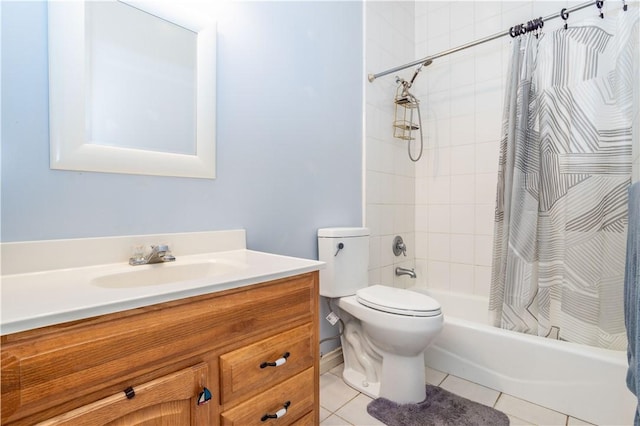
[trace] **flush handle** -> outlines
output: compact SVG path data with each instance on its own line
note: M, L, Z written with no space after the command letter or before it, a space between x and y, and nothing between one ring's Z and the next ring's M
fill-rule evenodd
M290 353L289 352L285 352L282 356L273 362L264 362L260 364L260 368L273 367L277 367L282 365L286 363L287 359L290 355Z

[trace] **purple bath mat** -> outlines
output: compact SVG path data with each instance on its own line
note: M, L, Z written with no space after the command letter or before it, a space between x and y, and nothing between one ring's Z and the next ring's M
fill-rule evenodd
M481 425L502 426L509 426L509 419L505 414L492 408L456 395L436 386L426 385L426 399L420 403L412 404L399 404L384 398L378 398L368 404L367 410L370 415L389 426L477 426Z

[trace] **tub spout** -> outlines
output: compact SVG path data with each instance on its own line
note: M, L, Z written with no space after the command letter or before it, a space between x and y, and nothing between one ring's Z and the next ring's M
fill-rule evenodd
M396 276L409 275L409 277L415 279L417 276L414 269L403 268L401 267L396 267L395 272Z

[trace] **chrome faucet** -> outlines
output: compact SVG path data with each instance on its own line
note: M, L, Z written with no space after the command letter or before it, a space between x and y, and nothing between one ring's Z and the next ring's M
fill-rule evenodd
M409 277L414 279L418 277L417 276L414 269L410 269L401 267L396 267L395 272L396 276L408 275Z
M150 253L146 255L142 256L134 256L129 259L129 265L138 265L151 264L175 261L175 257L171 254L168 245L152 245L151 248L152 249Z

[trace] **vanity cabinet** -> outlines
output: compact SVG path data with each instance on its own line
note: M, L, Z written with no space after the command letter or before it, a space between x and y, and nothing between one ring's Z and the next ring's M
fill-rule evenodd
M183 425L313 425L319 422L318 271L296 276L47 327L2 336L2 402L1 423L9 425L143 425L160 424ZM200 405L206 387L212 399Z

